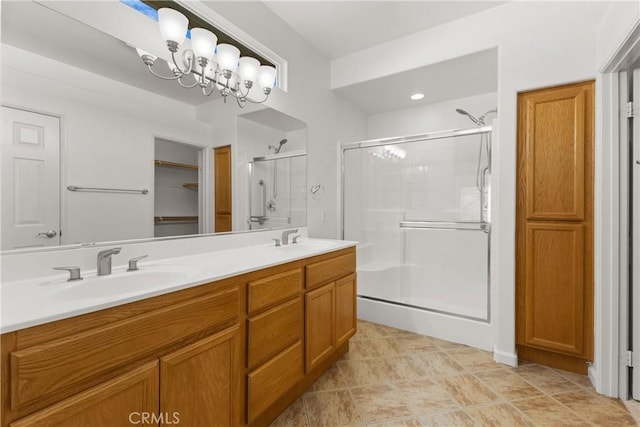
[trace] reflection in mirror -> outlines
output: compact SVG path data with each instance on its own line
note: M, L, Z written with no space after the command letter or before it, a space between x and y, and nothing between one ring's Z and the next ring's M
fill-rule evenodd
M135 50L134 41L120 34L118 39L78 19L66 16L65 11L94 8L90 1L38 3L29 1L2 3L2 125L5 130L2 141L2 239L1 250L48 247L68 244L126 240L225 231L245 231L263 227L298 226L306 224L305 199L306 155L289 156L306 150L306 123L264 106L241 109L234 104L223 104L219 94L204 98L198 89L185 89L158 79L146 70ZM257 208L251 198L250 166L258 162L254 158L272 155L286 157L264 161L264 182L270 187L269 200L275 202L275 209L262 224L250 221ZM131 23L131 34L143 28L158 28L154 20L114 1L113 6L103 5L111 14L99 19ZM226 158L227 170L214 164L222 147L228 147ZM282 139L288 139L277 154L269 146L277 147ZM209 112L225 110L224 117Z

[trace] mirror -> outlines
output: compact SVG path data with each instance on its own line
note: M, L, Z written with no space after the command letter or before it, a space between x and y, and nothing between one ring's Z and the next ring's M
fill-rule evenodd
M2 139L2 251L65 245L306 225L306 123L263 105L249 104L243 110L233 102L224 103L217 92L206 98L198 88L184 89L174 81L164 81L151 75L131 45L60 11L72 8L95 8L90 2L11 2L3 4L2 17ZM139 22L146 29L151 19L121 2L108 6L119 14L113 22ZM154 66L159 74L170 75L170 69L160 58Z

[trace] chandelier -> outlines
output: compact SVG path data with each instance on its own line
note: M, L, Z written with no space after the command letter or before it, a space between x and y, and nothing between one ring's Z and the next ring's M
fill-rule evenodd
M267 100L276 81L276 69L272 66L261 65L257 59L249 56L240 57L240 49L230 44L217 44L218 37L209 30L201 28L191 28L191 49L183 49L180 61L176 58L179 48L186 38L189 24L188 18L178 11L168 8L160 8L158 12L158 21L161 35L171 55L171 59L166 62L173 74L172 76L163 76L152 69L158 57L140 49L136 49L143 62L154 76L164 80L175 80L184 88L194 88L199 85L204 96L209 96L215 91L219 91L226 104L228 95L234 98L242 109L246 102L262 103ZM263 98L259 100L248 96L256 84L260 86ZM183 78L191 74L196 81L192 83L185 83Z

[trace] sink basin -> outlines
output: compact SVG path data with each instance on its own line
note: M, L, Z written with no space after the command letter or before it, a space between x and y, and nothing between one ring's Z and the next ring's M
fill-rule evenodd
M173 284L179 284L188 280L196 271L195 267L171 265L173 266L141 266L139 271L129 272L121 270L115 271L110 275L85 277L83 281L73 282L68 282L68 286L58 292L57 296L62 299L71 300L91 299L121 296L147 291Z

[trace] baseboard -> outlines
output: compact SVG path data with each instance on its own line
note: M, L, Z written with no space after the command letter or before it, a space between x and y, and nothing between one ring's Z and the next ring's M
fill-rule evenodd
M597 391L598 387L596 387L596 384L597 372L594 364L590 364L588 368L588 370L587 374L590 381L596 391Z
M499 363L514 367L518 366L518 361L517 354L515 353L503 352L494 347L493 354L494 360Z

